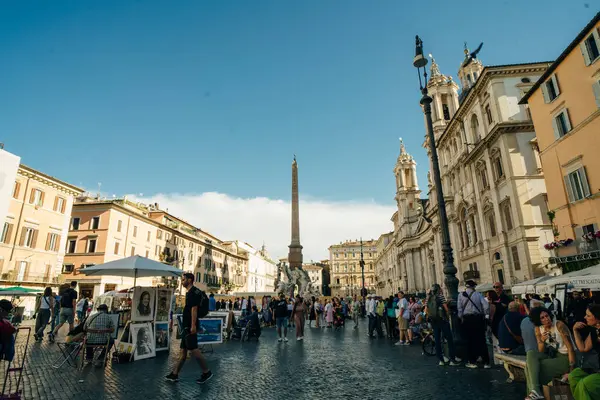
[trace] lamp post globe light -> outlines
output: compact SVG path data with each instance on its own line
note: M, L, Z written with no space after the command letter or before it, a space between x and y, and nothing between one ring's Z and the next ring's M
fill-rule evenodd
M428 61L423 54L423 41L416 35L416 43L415 56L413 60L413 65L418 71L420 88L422 95L420 100L426 119L426 125L435 187L441 233L441 244L443 267L443 272L445 276L445 284L451 308L455 311L458 294L458 285L459 281L456 277L457 270L454 264L453 253L451 245L446 207L444 198L437 152L433 128L432 117L432 98L428 95L426 66ZM452 325L454 333L457 327L456 318L453 318ZM454 311L453 316L457 315Z

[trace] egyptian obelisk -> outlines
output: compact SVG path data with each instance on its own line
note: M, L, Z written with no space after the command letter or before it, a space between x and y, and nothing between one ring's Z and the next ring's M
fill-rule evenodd
M300 268L302 267L303 258L302 253L302 246L300 243L299 216L299 207L298 184L298 168L295 155L292 165L292 210L291 233L291 243L289 247L288 261L291 269Z

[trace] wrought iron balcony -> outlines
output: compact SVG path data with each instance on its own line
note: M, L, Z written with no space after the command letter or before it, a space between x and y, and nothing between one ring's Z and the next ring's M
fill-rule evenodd
M0 274L0 281L4 282L27 283L25 282L36 283L53 284L57 284L59 281L58 277L53 277L47 274L25 273L20 276L17 270L10 270Z
M476 270L468 270L463 273L463 277L465 281L468 280L480 279L480 272Z
M549 259L550 264L562 264L571 262L575 262L587 260L593 260L600 259L600 239L595 238L590 241L585 240L581 238L577 238L569 246L561 247L556 249L550 250L551 256Z

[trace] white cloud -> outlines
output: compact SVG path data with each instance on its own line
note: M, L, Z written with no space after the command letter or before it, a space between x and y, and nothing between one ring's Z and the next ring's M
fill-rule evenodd
M158 194L151 196L128 196L144 203L159 203L160 209L168 209L169 213L190 223L222 240L242 240L257 248L264 242L270 255L274 258L286 257L291 237L291 204L282 200L275 200L263 197L251 198L239 198L220 193L207 192L200 194ZM329 257L327 248L331 245L347 239L376 239L381 234L394 230L390 219L394 211L394 207L380 205L369 201L353 202L333 202L310 199L300 201L300 232L305 262L325 259Z

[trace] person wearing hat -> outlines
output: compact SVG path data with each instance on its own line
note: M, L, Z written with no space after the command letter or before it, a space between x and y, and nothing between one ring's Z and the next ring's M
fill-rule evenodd
M97 309L97 313L89 317L85 322L84 329L87 333L87 344L102 345L106 344L108 338L108 352L112 347L114 341L112 333L114 332L115 327L112 319L108 314L108 306L105 304L100 304ZM86 359L91 360L94 354L93 347L88 347L86 350ZM104 355L105 349L103 349L98 359L104 359ZM111 333L108 336L107 333Z
M476 282L472 280L465 281L466 289L462 294L458 296L458 316L462 323L463 334L467 343L468 362L465 367L472 368L477 368L476 361L481 356L484 363L484 368L491 368L490 363L490 357L485 338L486 324L486 317L489 313L489 305L481 293L476 291Z

